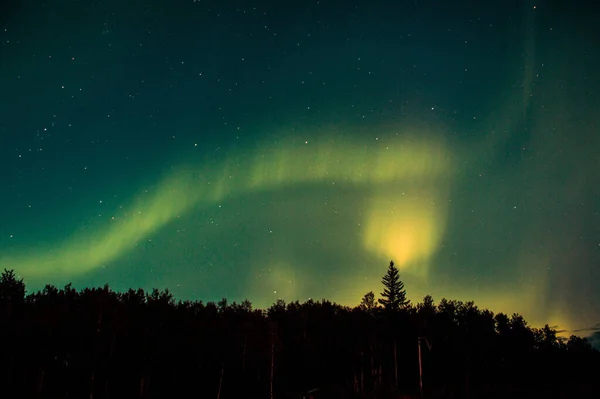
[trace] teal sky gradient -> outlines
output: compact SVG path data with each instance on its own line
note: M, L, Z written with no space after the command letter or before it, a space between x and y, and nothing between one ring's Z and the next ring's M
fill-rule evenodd
M81 3L49 2L34 8L11 4L0 11L0 166L0 267L15 269L33 291L48 283L63 285L71 281L78 287L108 283L115 289L167 287L179 298L251 300L261 307L282 299L328 298L353 306L366 291L380 292L380 279L391 258L400 266L410 300L419 301L425 294L473 301L494 311L519 312L535 324L549 323L570 330L592 327L599 321L600 241L600 133L599 35L591 13L580 13L559 2L494 2L475 5L466 2L433 7L427 2L311 2L231 4L179 1Z

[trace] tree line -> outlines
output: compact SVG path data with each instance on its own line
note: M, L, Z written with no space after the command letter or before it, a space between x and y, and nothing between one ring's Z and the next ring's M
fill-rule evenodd
M382 280L383 290L377 301L373 292L367 293L356 307L343 306L326 300L287 303L279 299L266 310L254 309L249 300L229 303L225 298L218 302L176 301L168 290L114 292L107 286L76 291L70 284L61 289L48 285L43 290L26 295L25 283L11 270L5 270L0 277L0 397L65 398L149 398L192 397L221 399L236 398L396 398L405 396L435 398L578 397L599 394L597 379L600 356L585 338L574 336L564 340L553 327L533 328L518 314L508 315L478 308L474 303L443 299L436 303L430 295L414 305L408 300L397 267L391 262Z

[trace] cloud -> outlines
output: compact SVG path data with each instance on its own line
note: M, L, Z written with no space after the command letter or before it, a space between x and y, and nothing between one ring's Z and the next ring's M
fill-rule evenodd
M598 323L593 326L585 328L573 330L573 333L588 332L600 332L600 323Z

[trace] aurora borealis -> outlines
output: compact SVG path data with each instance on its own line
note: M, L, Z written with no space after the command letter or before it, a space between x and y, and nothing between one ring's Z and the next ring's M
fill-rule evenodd
M255 2L141 1L101 2L50 1L31 8L11 1L0 10L0 171L0 267L13 269L25 279L29 290L72 282L77 287L108 284L114 289L168 287L178 299L249 299L261 307L280 299L326 298L354 306L367 291L380 292L380 279L391 258L400 268L409 298L416 303L426 294L471 301L495 311L520 312L533 323L557 325L561 329L590 331L600 320L598 285L600 278L600 114L599 33L591 12L582 14L559 2L502 1L441 4L431 1L370 2L323 1Z

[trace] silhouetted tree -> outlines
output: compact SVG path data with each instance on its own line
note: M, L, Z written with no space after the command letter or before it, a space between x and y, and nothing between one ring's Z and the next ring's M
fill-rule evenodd
M571 335L568 340L566 345L566 349L571 352L576 353L580 353L587 354L593 352L592 346L586 338L582 338L574 335Z
M391 260L386 273L382 278L382 282L384 289L378 302L383 305L386 329L392 333L388 341L392 346L391 350L393 359L393 387L395 391L398 387L399 376L398 353L398 339L399 337L398 330L403 330L400 326L404 324L404 318L405 314L400 314L399 310L406 310L410 302L406 297L406 292L404 289L404 284L400 279L399 271ZM405 337L407 336L406 331L403 331Z
M25 298L25 285L22 278L21 279L17 278L13 270L9 270L5 269L0 276L0 302L3 306L4 316L9 317L11 316L15 308L19 308L23 305Z
M386 311L396 311L403 307L408 306L410 302L406 297L406 292L404 288L404 284L400 279L399 271L395 266L393 261L390 262L387 272L382 279L382 284L384 285L384 289L381 294L382 298L379 298L378 302L382 305Z
M176 301L168 290L131 290L117 295L107 286L76 291L70 284L61 289L49 285L25 297L25 284L10 270L0 276L0 338L4 344L0 353L0 396L48 398L84 397L91 398L125 397L146 398L195 396L224 399L243 397L256 398L294 399L314 388L315 399L329 397L358 399L396 397L401 394L417 395L419 388L419 364L418 347L422 348L422 365L425 397L461 397L482 398L554 396L558 393L573 397L600 397L597 375L600 357L585 338L571 336L565 344L554 327L531 328L519 314L509 317L478 308L474 303L443 299L436 305L429 295L414 307L406 304L391 312L377 311L374 295L370 293L353 309L327 301L286 302L280 299L267 310L254 309L249 301L229 302ZM6 312L6 304L11 304L11 313Z
M418 328L420 336L428 336L431 326L434 322L434 318L437 309L433 299L431 295L426 295L423 299L423 303L418 303L416 307Z
M375 300L375 296L373 292L369 290L369 292L365 294L361 300L360 306L361 310L363 310L369 313L372 313L378 306L376 301Z

